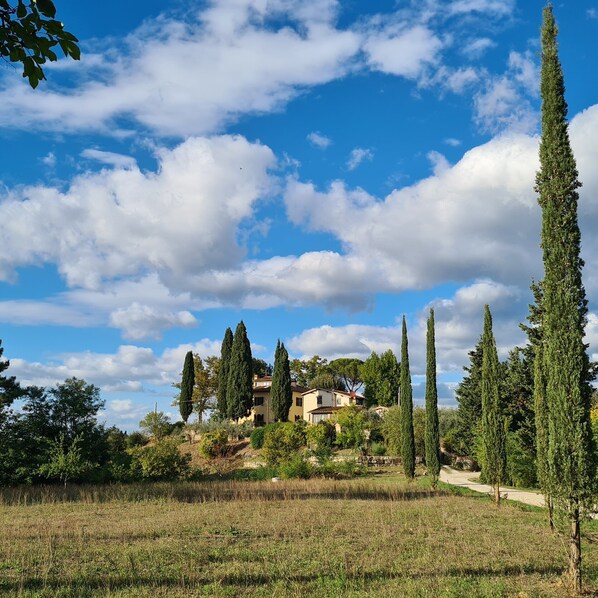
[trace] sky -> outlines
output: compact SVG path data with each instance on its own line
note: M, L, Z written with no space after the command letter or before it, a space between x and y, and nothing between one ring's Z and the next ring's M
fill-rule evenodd
M400 350L400 322L406 315L415 403L423 401L425 373L425 322L431 307L435 308L440 406L455 406L454 389L481 333L484 304L490 304L500 357L526 340L518 325L528 314L530 280L543 277L539 241L540 214L534 189L539 137L539 34L543 2L517 0L345 0L220 0L212 2L137 0L86 3L57 0L58 17L80 40L82 61L61 60L46 67L47 79L34 91L10 64L0 64L0 126L3 139L0 176L0 335L11 372L24 384L51 386L73 375L99 386L106 405L100 419L130 431L155 406L177 418L172 403L186 353L219 354L224 330L245 321L254 355L270 363L279 337L294 357L366 357L373 351ZM571 141L582 183L579 208L585 283L590 311L586 337L593 359L598 359L598 171L598 78L592 65L598 53L598 1L554 4L569 109Z

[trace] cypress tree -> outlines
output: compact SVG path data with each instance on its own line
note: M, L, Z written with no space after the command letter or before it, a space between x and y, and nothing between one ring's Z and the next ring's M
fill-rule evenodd
M292 393L290 367L288 353L284 345L278 342L276 351L271 394L272 406L274 417L276 421L287 421L289 412L292 402Z
M489 307L486 304L484 319L481 393L482 405L482 423L483 466L485 478L494 488L496 504L500 505L500 484L506 471L506 441L505 420L501 412L499 388L499 364L495 341L492 329L492 319Z
M542 131L540 147L540 168L536 177L536 187L542 212L541 244L544 264L543 297L543 373L546 384L546 403L548 410L548 454L551 497L555 506L567 514L570 526L569 574L572 587L577 592L581 591L581 555L580 510L591 506L593 485L596 464L590 420L591 389L589 382L589 362L583 339L587 313L587 304L582 278L583 261L580 256L580 233L577 220L578 189L581 185L569 139L563 74L558 55L557 28L550 3L543 11L541 88L542 110Z
M407 330L405 316L403 316L402 323L402 338L401 353L400 376L400 405L401 427L401 453L404 472L408 479L412 480L415 475L415 444L413 422L413 405L411 379L409 366L408 347Z
M182 419L186 423L193 410L193 392L195 383L194 364L193 355L191 351L188 351L185 357L179 398L179 408Z
M242 320L235 329L231 351L226 400L228 417L235 420L248 415L251 409L253 401L252 358L250 345L245 326Z
M432 486L436 487L440 469L440 440L439 425L436 368L435 330L434 311L432 308L427 323L427 357L426 380L426 392L425 396L426 412L425 447L425 454L427 471L432 478Z
M227 417L227 388L231 353L233 341L233 333L229 326L225 332L221 347L221 353L220 366L218 372L217 406L218 411L222 417Z

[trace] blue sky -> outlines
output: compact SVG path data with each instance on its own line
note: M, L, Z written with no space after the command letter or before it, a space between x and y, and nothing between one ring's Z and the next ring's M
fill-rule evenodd
M81 39L82 61L61 61L47 68L48 80L33 92L9 64L0 69L0 121L4 148L0 171L0 334L13 374L26 384L52 385L74 375L101 386L107 422L131 430L153 405L173 414L171 383L177 381L186 351L217 355L224 329L245 320L255 355L270 362L278 337L295 357L353 355L364 359L372 351L399 350L401 314L407 315L415 398L422 397L426 316L435 306L442 405L454 405L452 390L481 331L483 304L490 303L501 356L523 339L517 324L526 317L531 277L540 277L539 214L534 191L539 125L539 30L543 3L508 0L431 0L418 2L305 0L224 0L201 3L108 0L102 3L57 2L60 19ZM598 268L593 256L598 248L598 80L592 66L598 53L598 2L584 0L569 6L554 4L571 121L570 133L581 179L580 221L590 315L587 336L593 358L598 358Z

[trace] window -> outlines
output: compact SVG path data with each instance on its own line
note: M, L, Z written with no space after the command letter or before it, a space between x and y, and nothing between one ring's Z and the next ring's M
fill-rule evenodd
M295 402L295 403L297 407L302 407L303 405L303 397L296 397Z
M262 414L256 414L254 417L254 423L256 426L260 426L264 424L264 415Z
M342 404L342 400L340 396L337 396L336 399L336 405L339 406Z
M320 406L322 405L322 395L318 395L317 398L317 405Z
M262 396L258 397L255 397L254 400L254 404L256 407L259 406L263 406L264 402L264 397Z

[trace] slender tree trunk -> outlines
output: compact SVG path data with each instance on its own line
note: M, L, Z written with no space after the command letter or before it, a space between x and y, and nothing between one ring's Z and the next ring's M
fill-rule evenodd
M554 520L554 509L552 497L549 496L546 498L548 509L549 524L551 531L555 532L554 531L555 529Z
M495 501L497 506L500 506L500 484L498 483L496 483L495 488Z
M569 572L571 589L577 593L581 593L582 588L581 567L581 540L579 516L579 507L576 503L570 515L570 545Z

